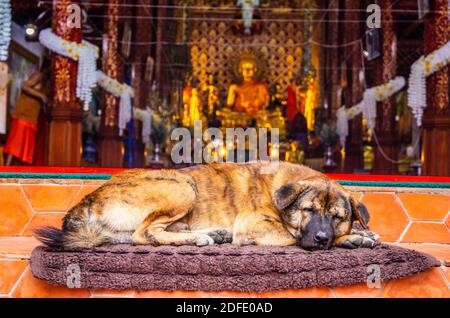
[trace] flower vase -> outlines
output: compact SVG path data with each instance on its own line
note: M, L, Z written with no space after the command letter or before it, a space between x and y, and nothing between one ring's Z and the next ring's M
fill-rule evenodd
M334 161L333 147L329 146L327 146L325 150L324 157L324 164L323 168L325 172L335 172L337 165Z

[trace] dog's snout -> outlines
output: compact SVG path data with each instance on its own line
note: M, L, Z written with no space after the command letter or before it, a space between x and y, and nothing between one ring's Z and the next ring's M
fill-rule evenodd
M314 241L317 243L322 244L326 244L328 242L329 238L327 234L323 231L318 231L315 235L314 237Z

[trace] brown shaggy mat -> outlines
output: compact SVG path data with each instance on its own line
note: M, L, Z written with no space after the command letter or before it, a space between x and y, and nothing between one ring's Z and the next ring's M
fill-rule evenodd
M113 289L156 290L173 291L178 290L193 291L248 291L257 292L315 287L333 287L367 282L369 265L376 264L380 266L381 277L383 281L405 277L440 265L434 257L416 251L381 244L373 249L358 249L354 250L336 249L325 251L308 252L297 247L241 247L229 245L204 247L200 248L187 246L181 247L164 246L158 247L122 245L105 246L94 249L74 252L53 250L42 246L38 247L32 252L31 267L34 276L56 285L66 285L68 275L79 266L80 272L80 287L92 289Z

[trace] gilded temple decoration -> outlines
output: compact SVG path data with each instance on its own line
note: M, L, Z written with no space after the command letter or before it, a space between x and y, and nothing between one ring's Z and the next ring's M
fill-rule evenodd
M118 79L118 65L119 61L118 56L119 21L119 0L109 0L108 5L106 23L106 32L103 39L104 43L103 70L106 75L114 79ZM118 100L112 95L106 92L105 91L104 122L105 126L111 127L116 126L118 106Z
M261 1L260 8L264 9L260 13L262 20L266 19L271 22L264 23L261 33L244 36L233 32L233 24L224 22L220 19L196 20L192 22L189 42L191 42L190 51L193 76L199 80L202 86L206 84L208 72L215 74L221 97L225 96L228 88L236 79L231 61L240 54L250 49L259 52L268 65L267 72L261 76L268 83L279 83L285 90L291 80L290 76L300 73L305 42L310 39L304 37L304 23L296 23L295 20L304 20L304 13L299 10L293 11L289 10L273 12L269 7L279 6L285 8L292 6L292 1ZM226 20L234 19L233 11L228 10L224 12L230 12L227 16L219 15L219 10L215 10L206 3L204 8L191 11L191 17L201 17L207 13L209 17L220 17ZM294 5L301 8L310 5L315 5L314 1L298 2ZM234 1L218 1L221 6L236 7ZM199 7L204 2L200 1L195 3Z
M425 54L428 54L441 47L449 41L450 37L449 6L448 1L444 0L436 0L435 7L436 14L428 17L425 23L425 30L426 34L425 39ZM427 104L431 106L427 108L425 114L428 112L439 114L450 114L449 97L449 76L448 67L446 67L427 78L427 88L428 92L427 96L428 100Z
M73 102L77 101L76 96L77 62L73 61L68 58L55 54L53 59L54 77L54 99L59 105L78 106ZM53 15L54 14L52 29L55 34L68 41L80 43L82 37L81 28L69 28L69 24L67 22L70 12L67 11L67 7L74 2L69 0L54 1Z

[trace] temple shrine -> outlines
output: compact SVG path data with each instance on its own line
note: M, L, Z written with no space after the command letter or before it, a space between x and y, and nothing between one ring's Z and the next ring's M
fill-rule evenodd
M8 34L2 38L0 114L0 164L12 166L133 167L178 167L171 156L176 140L170 139L174 129L185 128L193 132L196 122L201 123L203 133L209 128L218 128L226 138L226 128L263 129L279 139L277 147L267 140L268 151L276 153L279 159L304 164L322 171L371 174L450 175L450 164L449 125L448 28L448 6L446 0L426 1L405 1L383 0L373 4L369 1L304 0L250 1L245 0L191 1L147 0L127 2L120 0L82 1L69 0L25 1L6 1L2 17ZM202 146L216 152L214 160L226 160L228 153L236 150L236 143L222 144L215 150L213 140L202 140Z

